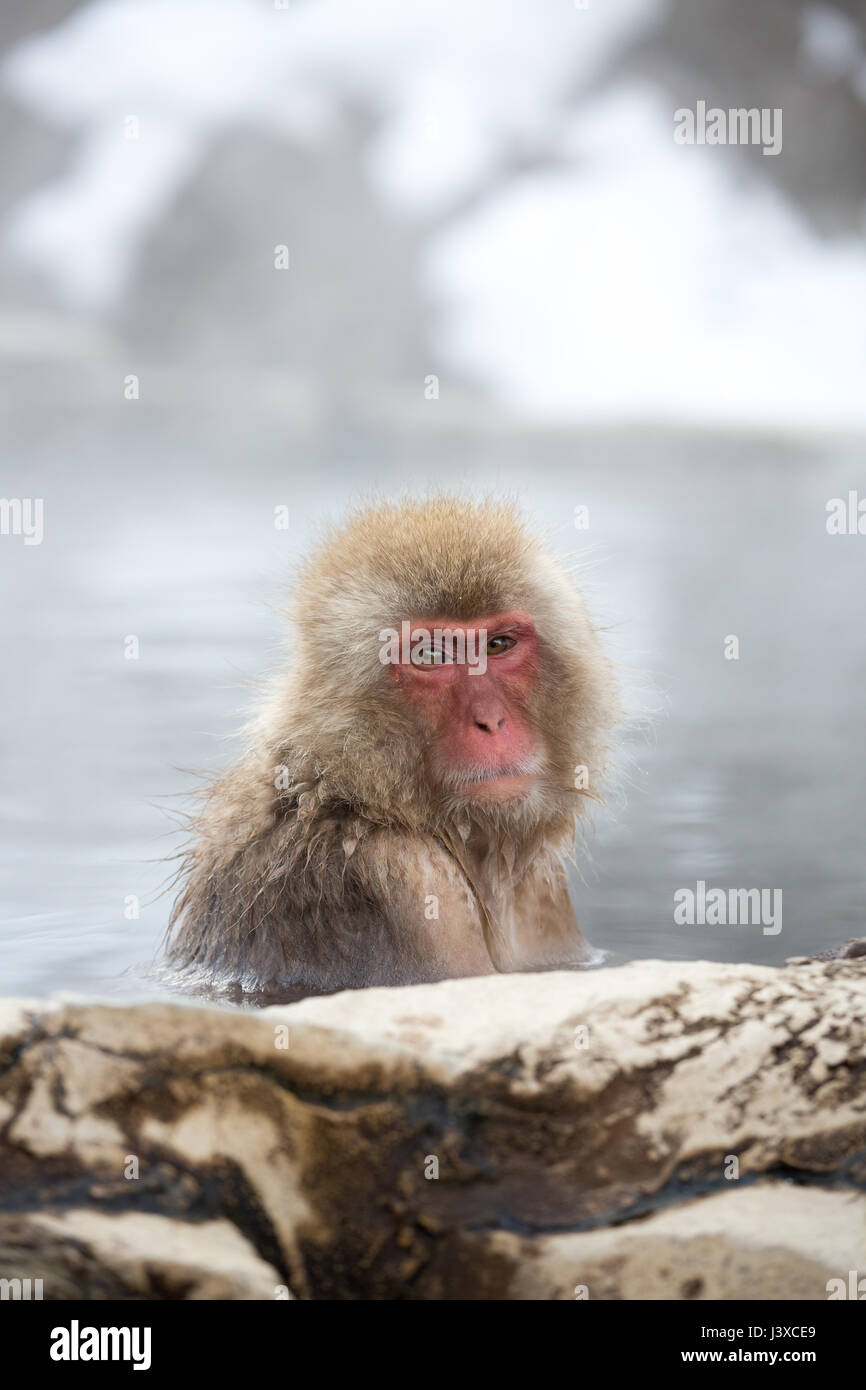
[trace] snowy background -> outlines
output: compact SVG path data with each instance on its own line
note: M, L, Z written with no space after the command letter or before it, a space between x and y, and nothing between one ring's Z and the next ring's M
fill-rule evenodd
M742 0L441 1L437 6L339 0L18 0L0 16L0 344L4 423L3 496L45 498L46 534L41 547L0 536L2 721L0 991L148 989L138 968L157 948L169 904L155 895L177 838L164 812L202 770L227 761L253 676L270 662L278 630L270 605L311 535L367 491L447 484L514 491L562 550L582 558L591 601L627 676L631 713L619 783L574 890L584 930L614 960L644 955L780 960L862 931L866 538L827 536L825 502L866 484L866 6ZM674 926L672 893L701 878L717 885L784 889L784 932ZM696 104L783 108L783 150L675 145L673 112ZM741 637L740 662L723 659L724 637ZM289 531L274 531L276 505L289 507ZM138 662L123 660L128 634L142 644ZM585 504L591 527L575 532L570 519ZM274 269L275 246L288 247L289 270ZM139 378L139 400L123 395L129 375Z

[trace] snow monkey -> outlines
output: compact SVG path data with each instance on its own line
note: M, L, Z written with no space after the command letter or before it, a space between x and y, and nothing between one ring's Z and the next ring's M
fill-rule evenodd
M509 503L436 498L364 507L328 538L302 570L294 594L290 666L273 680L248 734L247 752L210 789L179 873L181 889L171 916L168 959L213 982L264 994L433 981L448 977L573 967L590 957L571 904L563 860L588 799L598 799L608 733L617 716L616 683L573 581Z

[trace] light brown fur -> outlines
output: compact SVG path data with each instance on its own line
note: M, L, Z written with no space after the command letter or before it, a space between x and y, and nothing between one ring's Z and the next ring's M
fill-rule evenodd
M576 964L588 956L570 902L562 860L587 797L597 798L610 728L617 714L616 686L580 597L569 577L508 504L439 498L364 508L329 538L303 570L294 595L291 667L274 681L249 734L247 754L212 787L196 824L197 839L180 869L183 885L172 912L169 958L207 980L278 995L294 987L332 989ZM542 671L528 716L542 743L546 766L531 796L499 805L457 804L432 776L430 734L399 698L379 658L380 632L409 617L448 615L458 621L514 608L531 613L538 635ZM575 767L588 768L588 790L574 790ZM430 917L430 897L438 898L438 917Z

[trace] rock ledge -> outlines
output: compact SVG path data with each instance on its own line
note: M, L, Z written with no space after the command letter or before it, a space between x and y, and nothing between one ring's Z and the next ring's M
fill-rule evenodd
M158 1003L123 1008L7 1000L0 1003L0 1278L43 1278L44 1298L276 1298L492 1299L613 1298L825 1299L828 1281L866 1270L866 964L861 957L778 969L742 965L642 962L614 969L463 980L408 988L358 991L255 1012Z

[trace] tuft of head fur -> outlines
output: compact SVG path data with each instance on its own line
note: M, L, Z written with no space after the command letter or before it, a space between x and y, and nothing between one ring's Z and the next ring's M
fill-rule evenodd
M287 612L291 622L290 667L272 679L250 731L247 756L214 786L197 826L199 839L180 870L185 884L172 916L172 926L183 920L187 940L181 954L202 959L196 924L217 914L234 921L235 936L288 910L317 925L345 907L346 866L360 837L383 828L434 839L464 864L463 847L480 837L489 848L499 844L515 873L542 847L559 847L569 840L587 799L598 799L610 730L619 715L616 684L578 590L565 570L510 503L441 496L362 507L323 541L301 570ZM469 804L429 775L430 739L418 716L399 697L380 658L383 633L405 620L448 617L464 621L515 608L531 613L538 636L541 675L527 715L540 737L544 760L536 791L520 802ZM576 769L586 769L584 789L575 788ZM354 885L362 899L371 885Z

